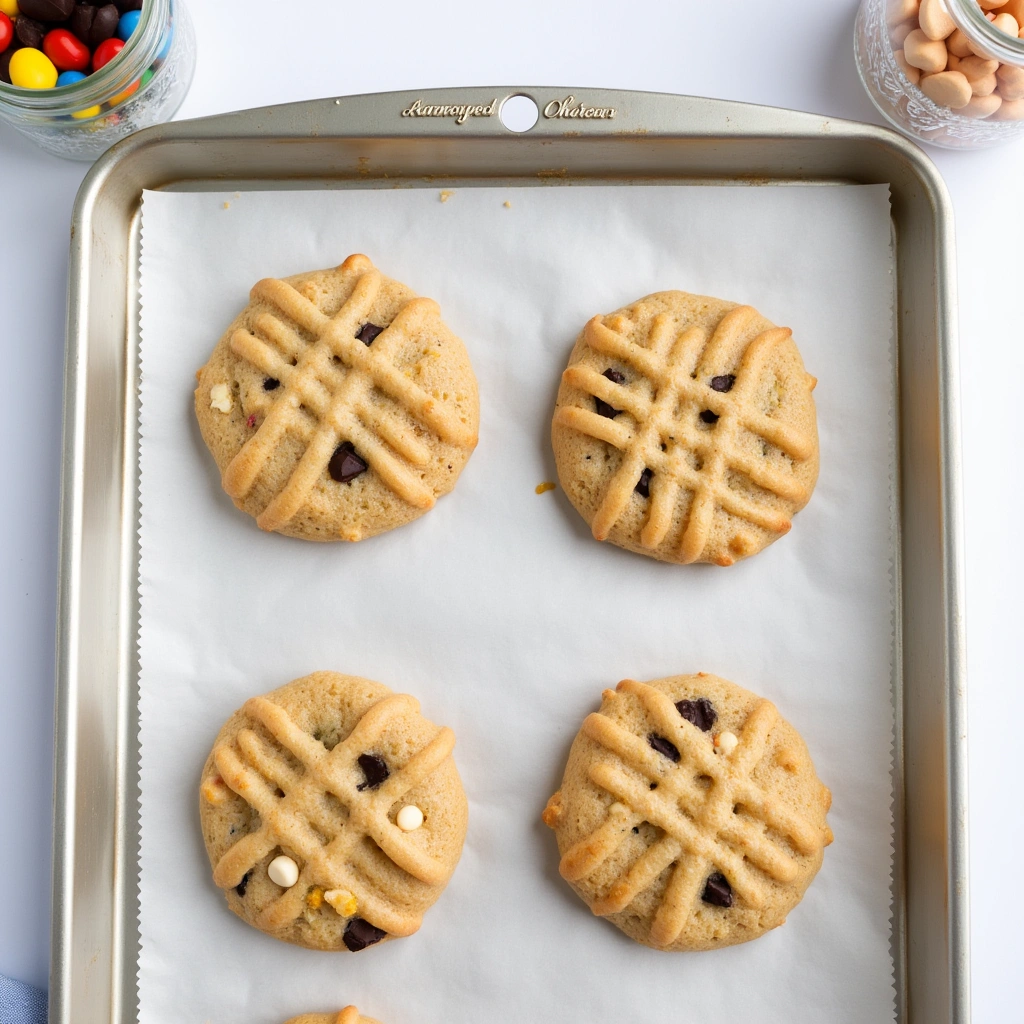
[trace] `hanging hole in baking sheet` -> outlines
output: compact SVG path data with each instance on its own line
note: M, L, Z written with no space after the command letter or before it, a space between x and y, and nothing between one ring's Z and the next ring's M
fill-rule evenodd
M539 109L535 101L527 95L518 94L509 97L503 102L499 110L499 118L503 126L512 132L523 133L530 130L537 122L539 115Z

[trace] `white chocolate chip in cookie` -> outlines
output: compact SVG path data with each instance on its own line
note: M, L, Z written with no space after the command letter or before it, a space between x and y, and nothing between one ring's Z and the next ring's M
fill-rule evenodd
M210 392L211 408L215 409L223 413L227 413L231 411L233 403L229 386L223 382L212 387Z
M714 741L716 751L727 756L731 755L738 745L739 741L735 734L729 731L725 731L717 735Z
M342 917L354 917L358 910L358 902L354 894L345 889L334 889L324 892L324 899Z
M272 860L268 867L268 875L274 883L285 888L290 888L297 883L299 876L299 870L296 862L286 855L280 855Z
M420 808L414 805L406 805L397 813L396 822L399 828L405 832L409 832L414 831L421 827L424 821L424 815Z

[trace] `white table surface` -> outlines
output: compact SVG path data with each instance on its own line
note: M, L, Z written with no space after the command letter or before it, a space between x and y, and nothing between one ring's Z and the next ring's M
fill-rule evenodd
M736 0L729 4L520 1L496 6L463 0L346 4L331 0L189 0L200 48L196 78L180 118L328 95L463 85L544 84L655 90L756 102L881 123L857 80L851 44L856 1ZM1014 953L1017 937L1005 908L1024 844L1024 817L1018 797L1018 729L1024 717L1024 630L1018 622L1024 551L1014 541L1024 500L1024 475L1017 472L1014 382L1024 377L1024 340L1019 319L1024 208L1017 193L1024 174L1024 142L977 154L929 150L952 194L957 217L969 650L972 978L975 1022L1007 1021L1024 999L1024 978ZM7 386L0 417L6 499L0 505L0 774L6 781L0 840L0 972L45 987L49 954L52 723L62 380L68 228L73 201L86 166L53 159L0 125L0 347Z

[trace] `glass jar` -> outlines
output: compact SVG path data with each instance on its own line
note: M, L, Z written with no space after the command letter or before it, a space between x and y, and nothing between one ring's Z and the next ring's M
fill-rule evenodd
M899 130L917 140L952 149L984 148L1024 136L1024 100L1011 98L1024 91L1024 70L1024 38L1015 37L995 26L986 16L1016 11L1018 27L1024 31L1024 2L1011 0L996 8L992 0L982 0L987 11L975 0L892 0L863 0L857 15L855 30L855 57L861 81L879 112ZM909 33L918 30L917 40L930 53L935 46L934 36L941 35L943 14L956 29L937 45L961 51L966 59L946 49L947 64L940 69L941 51L934 64L920 57L920 45L912 55L916 61L930 65L922 71L908 63L905 47ZM965 86L958 74L930 84L929 93L951 97L958 109L940 103L922 91L921 83L942 72L957 71L963 59L969 62L971 79ZM931 37L921 37L922 17L927 24ZM967 105L961 105L967 86L972 90ZM998 63L998 74L992 65L982 65L985 60Z
M104 67L79 82L58 88L36 90L17 87L0 82L0 117L47 151L66 158L92 161L117 141L136 130L169 120L180 107L190 86L195 66L195 35L184 0L145 0L138 25L119 54Z

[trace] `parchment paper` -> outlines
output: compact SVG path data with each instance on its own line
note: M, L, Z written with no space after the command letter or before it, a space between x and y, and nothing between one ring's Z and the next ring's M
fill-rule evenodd
M206 194L146 193L143 213L141 631L142 839L140 998L143 1024L278 1024L294 1014L355 1004L387 1024L472 1024L717 1021L876 1024L894 1019L890 952L893 368L892 257L886 187L618 187L459 189L442 203L438 189ZM365 252L388 274L439 301L448 324L465 340L479 378L482 409L480 444L454 491L418 522L358 545L316 545L262 533L225 497L192 415L194 376L257 279L339 264L351 252ZM538 816L560 779L570 741L606 685L699 670L718 673L770 698L802 733L835 802L829 819L836 835L820 874L786 925L756 942L711 953L664 954L633 943L590 913L558 876L556 842ZM788 535L756 557L729 569L666 565L596 542L560 490L536 495L535 485L556 478L548 437L555 390L573 340L588 317L669 287L747 302L792 329L817 386L822 471L816 492ZM352 956L306 951L267 938L231 915L213 884L198 825L197 789L201 767L221 723L247 698L322 667L367 676L418 697L427 716L456 730L456 757L470 801L469 837L453 881L415 936Z

